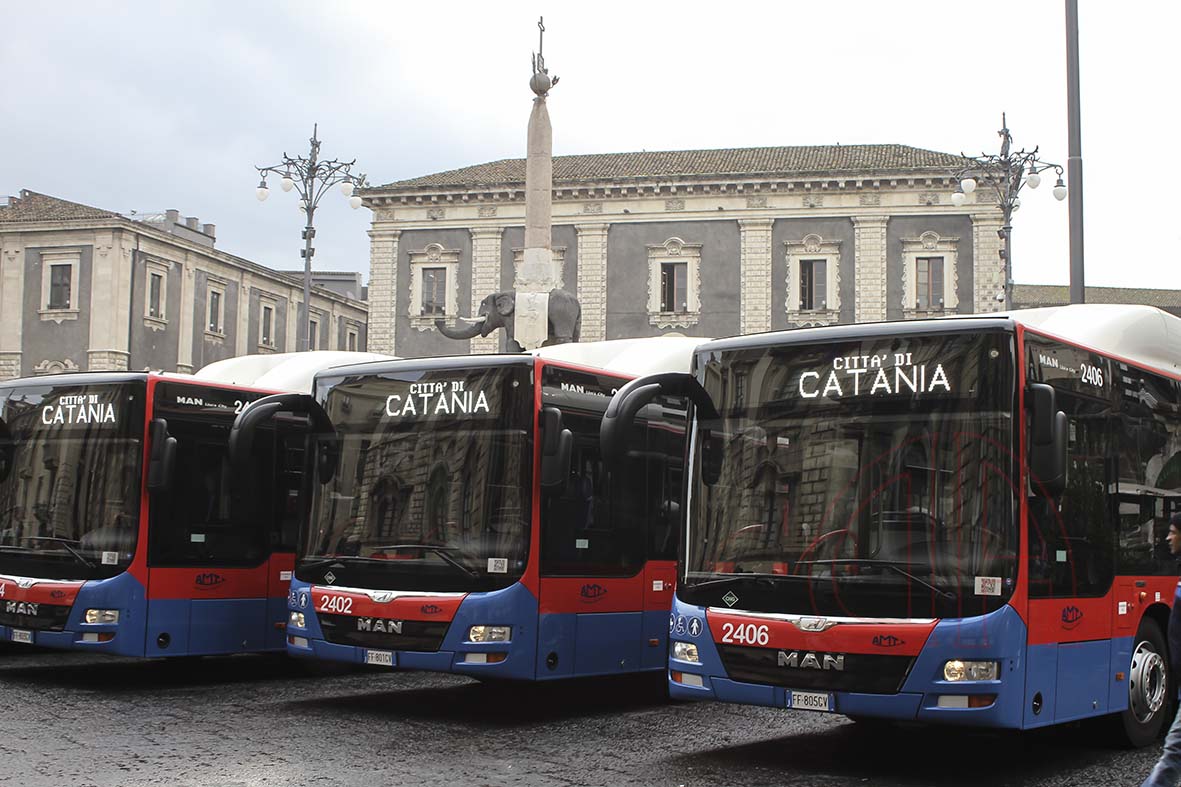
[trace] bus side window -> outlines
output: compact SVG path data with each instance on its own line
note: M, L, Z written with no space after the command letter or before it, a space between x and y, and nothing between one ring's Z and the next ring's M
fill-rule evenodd
M1181 509L1181 422L1177 382L1121 364L1117 378L1121 387L1116 521L1115 525L1118 542L1118 573L1128 575L1176 575L1176 565L1164 542L1170 515Z

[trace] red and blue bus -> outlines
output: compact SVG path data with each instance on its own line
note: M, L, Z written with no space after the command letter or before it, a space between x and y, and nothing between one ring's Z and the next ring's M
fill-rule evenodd
M251 454L252 495L238 517L231 514L227 440L236 414L272 391L217 384L185 376L115 372L56 375L0 382L0 640L56 648L145 657L165 657L284 650L287 595L298 523L304 428L273 424L255 441Z
M282 395L260 401L239 416L233 439L234 462L243 462L257 428L279 413L305 416L312 426L307 474L310 503L302 523L287 625L288 653L294 656L495 678L538 680L666 669L667 620L675 569L676 498L682 486L683 414L672 402L639 413L637 444L622 471L608 476L599 452L599 423L612 394L638 371L687 367L694 340L655 339L546 348L531 355L464 356L379 362L334 368L316 375L314 396ZM635 364L603 362L629 352ZM593 360L616 371L585 365Z
M1174 695L1165 635L1179 570L1163 545L1170 515L1181 508L1181 320L1150 307L1083 305L982 316L812 328L716 341L698 347L692 373L637 380L620 391L604 419L603 448L608 458L618 454L630 417L653 394L682 394L691 399L683 545L670 624L670 692L673 696L845 714L851 717L1022 729L1105 716L1128 742L1143 746L1161 731Z

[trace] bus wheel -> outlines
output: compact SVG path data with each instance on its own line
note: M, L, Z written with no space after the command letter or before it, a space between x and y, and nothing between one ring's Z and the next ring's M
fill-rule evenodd
M1166 646L1158 626L1152 619L1146 618L1140 624L1134 643L1134 647L1128 675L1129 707L1118 716L1121 730L1126 743L1134 747L1143 747L1155 741L1165 721L1170 704L1168 700L1170 683L1166 658Z

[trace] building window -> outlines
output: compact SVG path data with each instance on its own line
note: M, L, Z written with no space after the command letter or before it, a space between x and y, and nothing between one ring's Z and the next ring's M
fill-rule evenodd
M275 310L273 305L264 304L261 309L260 330L260 344L265 347L272 348L275 346L274 332L274 318Z
M444 266L437 268L422 268L422 288L421 292L422 298L420 314L424 316L446 316L446 292L447 270Z
M916 308L920 310L942 309L944 305L944 286L943 257L918 257L916 261Z
M808 259L800 261L800 311L826 310L827 306L826 294L827 288L827 259Z
M207 305L208 303L207 330L211 334L224 335L223 323L224 315L224 290L210 286L208 290Z
M39 312L41 320L59 323L68 320L78 320L80 295L76 290L79 284L79 264L80 256L77 251L63 251L52 250L41 252L41 298Z
M926 231L917 238L902 238L903 273L903 290L902 309L904 318L921 317L933 312L954 311L958 308L957 287L957 253L959 237L942 237L933 231Z
M840 241L827 240L816 234L809 234L797 241L784 241L787 276L786 302L785 306L788 323L794 326L827 325L839 322L840 316L839 282L840 278Z
M314 350L319 349L319 320L311 317L308 324L308 350Z
M72 288L73 266L69 264L50 264L50 276L49 297L47 307L51 309L70 309L72 305Z
M357 351L359 335L357 330L353 328L348 328L346 336L346 349L351 352Z
M661 312L666 313L676 312L681 313L688 311L687 296L687 262L663 262L661 266Z
M163 275L156 273L149 273L148 301L148 316L163 319L163 314L162 292L163 286Z
M411 276L411 297L408 310L411 326L421 331L434 330L436 320L445 319L451 324L458 315L459 306L458 275L460 249L445 249L441 244L431 243L421 250L408 251Z
M701 309L700 274L702 244L689 244L677 237L672 237L661 244L648 245L649 273L649 286L648 309L649 323L659 328L689 327L699 322Z

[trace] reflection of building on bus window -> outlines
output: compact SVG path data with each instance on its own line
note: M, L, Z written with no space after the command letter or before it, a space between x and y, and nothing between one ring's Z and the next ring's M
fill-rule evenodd
M583 462L582 472L575 480L575 497L579 502L578 514L580 518L578 526L584 529L594 527L595 483L592 462L588 459Z

